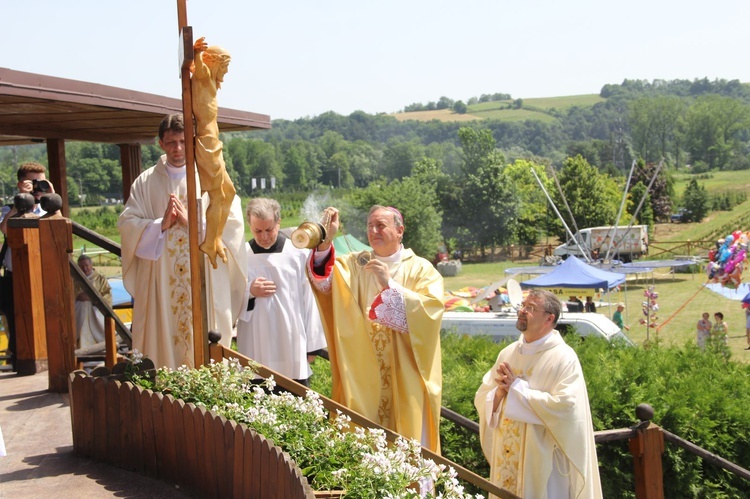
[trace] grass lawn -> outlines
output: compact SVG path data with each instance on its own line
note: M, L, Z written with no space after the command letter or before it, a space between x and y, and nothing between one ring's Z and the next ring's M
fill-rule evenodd
M722 312L729 327L729 345L734 359L744 361L750 360L750 351L743 350L747 345L745 338L745 315L739 301L733 301L711 291L702 285L706 282L705 273L685 274L669 274L669 268L655 270L651 275L638 275L638 280L630 277L620 292L611 293L611 301L615 303L621 301L627 304L624 314L625 323L630 326L629 336L637 344L643 344L647 337L652 341L656 339L671 344L682 345L689 341L695 341L697 322L704 311L710 313L712 322L714 312ZM495 263L463 264L460 276L446 277L444 283L446 290L457 290L463 287L470 286L481 288L505 277L505 268L524 266L518 263L503 262ZM659 294L658 303L660 308L657 321L660 328L647 328L639 323L640 318L644 316L642 312L643 293L651 284ZM536 277L522 274L515 278L520 282ZM599 311L611 318L614 308L610 311L602 307Z

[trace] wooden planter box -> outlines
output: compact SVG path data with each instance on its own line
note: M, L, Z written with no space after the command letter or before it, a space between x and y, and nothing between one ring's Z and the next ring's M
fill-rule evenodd
M286 499L328 497L315 494L296 464L271 441L247 427L180 400L107 377L92 377L81 371L75 371L68 378L74 451L77 455L87 457L164 481L177 484L206 497L242 497L269 499Z

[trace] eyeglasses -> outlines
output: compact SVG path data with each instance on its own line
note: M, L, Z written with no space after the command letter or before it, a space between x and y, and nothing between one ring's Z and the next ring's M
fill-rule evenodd
M540 309L532 305L524 304L520 304L522 305L518 308L519 312L523 312L528 313L533 315L538 310L543 312L544 313L550 314L552 312L547 312L546 310Z

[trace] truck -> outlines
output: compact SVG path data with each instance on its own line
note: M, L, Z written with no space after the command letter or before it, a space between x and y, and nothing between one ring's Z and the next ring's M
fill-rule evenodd
M571 255L582 257L581 248L594 260L606 257L609 250L610 258L628 262L648 253L648 225L634 225L632 226L611 226L593 227L581 229L575 233L574 238L559 246L554 251L554 255L564 258ZM615 243L614 247L610 250L613 235Z

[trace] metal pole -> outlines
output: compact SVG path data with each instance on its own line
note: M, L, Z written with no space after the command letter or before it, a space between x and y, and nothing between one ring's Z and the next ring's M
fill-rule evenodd
M580 245L578 241L574 236L566 223L557 209L543 184L532 166L530 169L533 175L544 193L551 206L557 215L570 237L575 241L576 245L586 260L587 264L591 262L589 256L583 249Z

